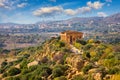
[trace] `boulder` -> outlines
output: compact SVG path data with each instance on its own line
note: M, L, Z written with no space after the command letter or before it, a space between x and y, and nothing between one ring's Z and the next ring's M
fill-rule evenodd
M66 59L66 63L70 65L74 68L78 70L80 70L84 65L84 61L81 57L80 55L72 55Z
M95 73L94 75L94 79L97 80L102 80L102 73Z
M53 56L53 61L54 61L59 64L63 62L63 59L64 53L59 52L57 53Z
M108 74L102 79L106 80L110 80L111 79L113 75L110 75Z
M96 68L92 68L94 69L91 69L87 72L90 73L94 73L98 72L98 69Z
M29 67L34 65L38 65L40 63L38 61L35 61L28 63L27 67L28 66Z

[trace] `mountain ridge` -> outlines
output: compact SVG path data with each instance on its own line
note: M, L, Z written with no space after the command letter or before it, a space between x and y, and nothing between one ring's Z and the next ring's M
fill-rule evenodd
M104 22L105 20L109 20L110 21L111 19L117 21L117 22L120 22L120 19L119 18L120 18L120 13L113 14L106 17L97 17L97 16L93 16L93 17L73 17L73 18L70 18L65 20L47 21L46 22L61 22L61 21L75 21L76 20L82 21L82 20L84 21L84 20L97 20L97 19L103 20ZM30 25L30 24L19 24L20 23L8 22L8 23L0 23L0 26L1 24L8 24L9 25L9 24L14 24L15 25L16 24L17 25L18 24L18 25ZM44 22L37 22L33 24L44 23ZM119 20L115 20L115 19L119 19ZM110 20L109 19L110 19ZM112 21L111 21L112 22Z

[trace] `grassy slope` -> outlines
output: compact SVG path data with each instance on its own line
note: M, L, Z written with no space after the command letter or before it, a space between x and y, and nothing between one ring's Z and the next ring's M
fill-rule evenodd
M64 43L64 42L59 41L59 39L52 39L48 41L47 41L40 46L34 47L25 48L25 49L18 51L18 52L16 56L17 60L10 62L6 61L7 64L2 65L1 69L2 77L3 79L10 80L47 80L68 80L66 79L75 80L93 80L97 78L101 79L105 78L105 80L112 79L110 80L115 80L112 78L117 78L116 79L120 77L120 68L119 70L120 64L120 50L119 48L120 44L114 45L97 42L93 40L86 41L82 41L82 40L74 44L75 47L82 51L83 54L76 54L71 52L71 49L69 45ZM15 72L16 73L10 73L11 68L15 68L16 67L21 71L19 74L14 71L11 72ZM110 76L111 78L110 78L106 76ZM30 65L29 67L27 66ZM13 74L12 76L10 75Z

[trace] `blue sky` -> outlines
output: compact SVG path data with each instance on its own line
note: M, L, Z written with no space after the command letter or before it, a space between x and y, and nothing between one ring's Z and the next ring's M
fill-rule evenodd
M120 1L118 0L0 0L0 23L5 23L10 22L14 23L27 24L35 23L40 21L51 20L59 20L68 19L74 17L89 17L94 16L105 17L110 15L113 14L120 12L120 4L119 6Z

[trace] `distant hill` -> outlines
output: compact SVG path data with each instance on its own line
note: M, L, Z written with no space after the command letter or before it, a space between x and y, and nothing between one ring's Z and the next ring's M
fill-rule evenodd
M102 20L108 23L120 23L120 13L119 13L112 15L105 18Z
M120 22L120 13L116 13L118 14L114 14L107 17L75 17L70 19L58 21L54 21L44 22L45 23L38 22L37 25L45 24L43 25L45 25L44 28L45 30L49 29L51 29L52 32L53 31L59 31L68 30L72 30L85 31L83 30L88 31L92 31L97 32L95 31L103 32L109 29L107 28L109 27L113 30L118 30L119 32L120 28L119 30ZM47 30L49 31L51 31L49 30ZM57 27L57 30L56 29Z
M85 17L87 18L78 17L66 20L66 21L70 22L69 21L73 22L77 22L84 23L91 21L91 20L96 22L100 21L100 22L113 23L120 23L120 13L116 13L118 14L114 14L107 17Z
M70 19L58 21L52 21L38 22L34 24L22 24L6 23L0 24L0 28L14 29L18 29L19 32L19 29L23 29L27 31L28 32L35 31L36 33L36 30L40 32L60 32L66 30L73 30L82 31L97 32L105 32L107 31L108 33L108 27L110 28L109 31L111 32L112 29L112 32L119 32L120 30L120 13L116 13L118 14L114 14L107 17L75 17Z

